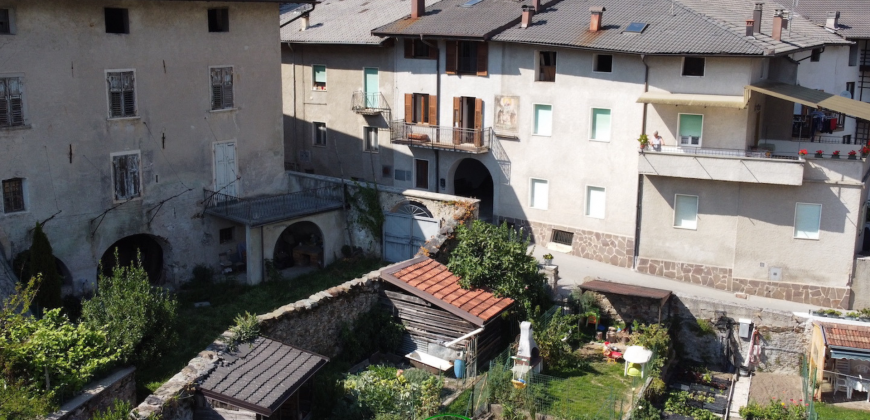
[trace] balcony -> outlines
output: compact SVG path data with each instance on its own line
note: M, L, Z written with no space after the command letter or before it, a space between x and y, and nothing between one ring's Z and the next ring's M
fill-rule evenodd
M488 153L491 145L493 134L492 128L472 129L412 124L401 120L391 121L391 143L423 148L446 150L476 154Z
M330 186L277 195L248 198L241 198L204 189L204 213L252 227L264 225L339 209L343 208L343 191L341 186Z
M695 179L781 185L802 185L805 161L796 154L792 155L777 154L764 150L721 149L693 147L662 146L662 151L655 151L650 148L640 153L638 170L640 174Z
M376 115L385 112L389 112L390 108L385 98L380 92L370 93L359 91L353 92L352 103L352 110L356 113L363 115Z

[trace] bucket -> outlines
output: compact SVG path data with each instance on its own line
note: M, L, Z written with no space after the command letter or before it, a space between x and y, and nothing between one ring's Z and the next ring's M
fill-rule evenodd
M461 379L464 377L465 371L465 361L461 359L456 359L454 362L454 372L457 379Z

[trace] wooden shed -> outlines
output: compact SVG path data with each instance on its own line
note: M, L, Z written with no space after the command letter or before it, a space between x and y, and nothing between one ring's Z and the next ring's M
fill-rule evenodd
M490 291L480 289L466 290L460 287L458 278L442 264L427 257L416 257L381 273L381 277L385 284L381 292L381 304L401 320L407 330L400 350L405 354L417 354L424 358L430 356L451 362L462 354L472 370L476 364L487 361L505 348L509 340L509 323L501 315L515 303L512 299L493 295Z

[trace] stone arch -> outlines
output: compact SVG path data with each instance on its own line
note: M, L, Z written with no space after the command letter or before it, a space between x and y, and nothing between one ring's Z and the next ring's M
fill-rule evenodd
M293 266L306 265L324 265L323 261L324 239L323 232L317 224L311 221L300 221L287 226L277 237L271 258L277 269L281 269ZM316 254L318 249L321 256L318 261L314 261L312 253ZM294 251L303 251L294 253Z
M127 267L136 260L137 254L141 254L142 265L148 275L150 282L156 285L163 285L166 281L164 249L168 247L168 243L161 238L147 234L134 234L120 239L112 244L103 254L100 260L103 275L110 275L113 267L119 264ZM117 261L114 254L117 248L118 254Z
M406 200L398 203L389 211L392 213L408 214L414 216L418 216L432 218L433 214L424 204L417 201L410 200Z
M472 158L464 158L457 163L452 173L453 194L459 196L480 199L480 204L479 215L480 219L485 220L492 221L494 213L494 200L495 196L493 176L484 163L479 160Z

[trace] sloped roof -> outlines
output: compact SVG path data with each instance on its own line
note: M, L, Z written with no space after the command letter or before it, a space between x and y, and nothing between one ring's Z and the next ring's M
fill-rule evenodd
M581 289L594 291L604 293L609 293L643 298L647 298L659 300L665 300L671 296L672 292L668 290L659 289L600 280L591 280L580 285Z
M427 257L419 257L381 273L382 279L412 294L446 310L480 327L515 303L513 299L496 297L491 292L480 289L465 290L460 287L459 278L448 270L446 266Z
M811 21L820 26L824 27L827 19L827 12L840 11L840 15L838 32L847 38L861 39L864 38L870 38L870 1L864 0L801 0L796 8L797 13L801 14Z
M824 329L825 340L827 345L832 346L838 346L870 350L870 327L854 325L834 323L815 322Z
M199 386L204 395L269 417L312 376L330 360L325 357L260 336L251 343L241 344L238 351L224 354L222 362Z
M372 35L373 29L409 15L411 11L410 0L326 0L316 6L310 14L308 30L301 31L301 22L297 20L286 24L290 20L311 9L307 3L290 3L282 5L281 16L281 30L281 42L324 44L380 45L386 38ZM438 0L426 0L427 5L435 4Z

